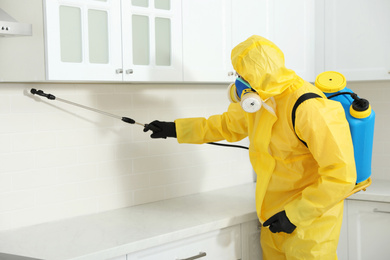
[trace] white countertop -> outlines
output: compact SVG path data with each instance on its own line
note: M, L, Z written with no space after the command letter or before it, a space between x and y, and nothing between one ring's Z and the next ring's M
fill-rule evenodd
M245 185L173 199L91 215L17 229L0 232L0 253L19 255L42 259L59 260L67 259L88 260L107 259L155 246L249 221L257 219L255 208L255 183Z
M92 260L107 259L200 234L257 219L255 208L255 183L243 185L204 193L127 208L60 221L0 232L0 253L13 254L43 259L58 260ZM374 180L371 186L366 191L362 191L347 198L351 200L363 200L381 202L390 202L390 181Z

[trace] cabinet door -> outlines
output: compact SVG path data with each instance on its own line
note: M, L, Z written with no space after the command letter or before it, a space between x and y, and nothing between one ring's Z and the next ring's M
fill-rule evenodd
M121 31L120 8L120 1L116 0L45 0L46 51L47 67L47 80L98 80L103 81L122 80L122 75L118 69L122 68L121 51Z
M232 45L233 47L242 42L252 35L258 35L263 37L268 38L270 34L270 22L271 16L269 10L269 0L232 0L232 13L231 17L232 25Z
M360 201L348 200L348 225L349 259L358 260L372 259L379 260L385 260L389 259L390 251L389 245L390 237L390 203L384 203Z
M121 256L108 259L106 260L127 260L127 256L125 255L123 256Z
M338 260L348 260L348 212L348 200L344 200L344 204L343 219L342 225L340 233L339 241L337 249L337 252Z
M325 2L325 69L338 71L344 74L347 80L376 80L390 79L390 35L387 30L390 26L390 1L386 0L374 0L370 1L362 0L331 0Z
M242 236L242 260L261 260L262 258L262 251L260 243L260 235L261 225L258 220L254 220L246 223L241 224Z
M123 44L123 72L125 81L182 81L182 71L181 8L181 0L122 0L122 10L123 30L122 34Z
M234 80L234 75L231 64L230 55L232 47L231 32L231 0L182 0L183 32L183 69L184 81L201 82L230 82Z
M314 82L315 78L315 32L314 28L315 12L315 1L309 0L298 0L294 1L286 0L277 0L275 1L269 2L270 22L270 40L274 42L282 51L285 57L285 63L286 67L293 70L306 81Z
M241 247L240 226L238 225L217 231L211 232L165 245L130 254L127 257L128 260L173 260L190 259L213 260L219 259L228 260L237 260L241 259Z

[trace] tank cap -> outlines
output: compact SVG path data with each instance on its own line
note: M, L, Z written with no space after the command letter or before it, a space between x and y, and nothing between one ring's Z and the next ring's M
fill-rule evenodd
M353 101L352 104L352 108L356 111L360 111L358 112L365 111L369 108L369 101L365 99L360 98L358 99Z
M315 86L325 93L332 93L337 92L343 89L346 85L346 80L343 74L333 71L325 71L327 72L320 73L316 78L315 82Z

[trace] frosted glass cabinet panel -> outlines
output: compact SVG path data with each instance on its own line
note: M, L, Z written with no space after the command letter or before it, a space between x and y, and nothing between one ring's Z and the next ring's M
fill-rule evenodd
M120 8L120 1L116 0L44 0L45 15L46 37L46 57L47 61L46 72L48 80L75 80L79 81L88 80L114 81L118 80L122 80L122 74L116 73L118 68L122 68L121 49L121 31Z
M157 17L156 19L155 17L155 35L156 57L156 65L159 66L170 66L171 64L171 55L172 57L171 48L171 20L166 18L161 18Z
M88 39L89 45L89 61L92 63L108 64L109 60L109 45L108 22L108 15L107 11L96 10L90 9L88 12L88 29L89 35Z
M133 0L129 1L122 1L122 28L123 32L122 36L123 56L123 79L126 81L182 81L182 50L181 5L181 0Z
M60 37L61 59L62 62L71 62L78 63L82 62L82 31L81 16L81 12L80 8L74 7L64 6L60 6Z
M132 38L133 50L132 48L133 64L136 65L150 65L150 39L149 34L150 36L149 25L149 17L141 15L132 15Z

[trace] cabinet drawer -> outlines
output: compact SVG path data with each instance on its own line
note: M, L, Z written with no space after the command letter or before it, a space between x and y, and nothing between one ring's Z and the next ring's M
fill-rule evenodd
M390 203L358 201L348 201L348 227L349 259L359 260L362 259L373 259L384 260L389 259L390 251L388 246L390 239Z
M211 232L164 245L137 252L127 255L127 260L176 260L183 259L181 260L190 259L209 260L213 259L236 260L241 259L241 244L240 225L235 226L216 231Z

